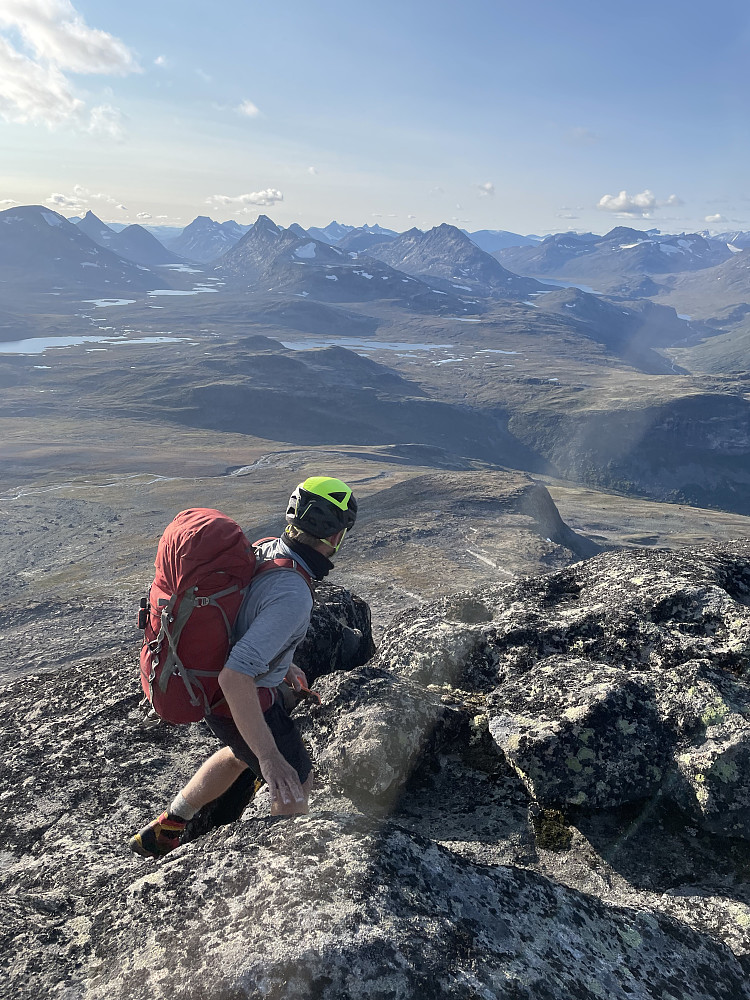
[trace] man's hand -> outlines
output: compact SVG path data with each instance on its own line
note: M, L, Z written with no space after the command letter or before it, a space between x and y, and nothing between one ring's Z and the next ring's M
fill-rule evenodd
M258 760L262 774L269 788L273 803L278 807L280 805L287 806L293 803L305 803L305 796L296 771L278 751Z
M295 663L292 663L287 672L285 679L294 691L298 692L308 687L306 675Z

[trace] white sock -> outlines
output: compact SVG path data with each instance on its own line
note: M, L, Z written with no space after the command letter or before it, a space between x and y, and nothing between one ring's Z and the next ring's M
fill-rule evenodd
M193 818L198 810L191 805L185 798L180 791L170 805L168 811L170 815L174 816L187 821Z

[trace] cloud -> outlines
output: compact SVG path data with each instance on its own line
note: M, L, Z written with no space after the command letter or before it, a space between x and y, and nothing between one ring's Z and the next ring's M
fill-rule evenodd
M580 217L569 211L561 211L557 213L557 217L561 219L568 220L576 220Z
M247 117L252 118L258 117L261 114L259 109L251 100L245 100L236 108L237 112Z
M164 67L167 65L167 61L166 56L160 55L154 60L153 64L158 67Z
M124 141L125 135L124 123L126 119L122 112L110 105L100 105L91 110L88 123L85 130L93 135L104 136L118 142Z
M17 200L10 198L0 200L0 205L7 206L15 204L18 204Z
M706 216L704 220L707 223L713 223L726 222L725 217L720 214L715 214Z
M68 0L4 0L0 6L0 26L15 29L39 61L56 66L61 69L83 74L124 75L139 70L134 54L118 39L106 32L88 27L81 16Z
M575 144L586 145L590 145L600 141L600 137L590 129L586 127L579 126L573 128L568 131L567 136L568 141Z
M0 114L6 121L23 124L30 123L40 123L53 127L80 116L84 108L83 101L74 97L67 80L57 68L39 64L18 52L4 37L0 36Z
M102 192L93 193L80 183L73 186L72 194L68 195L60 193L54 193L47 199L47 203L56 206L60 208L78 210L83 208L93 201L101 201L110 205L117 205L117 199L106 193Z
M83 196L92 200L99 200L111 205L118 205L118 200L111 195L103 192L92 193L79 185L74 185L74 193Z
M316 167L315 166L312 166L308 167L308 173L311 175L317 175L318 171Z
M416 219L416 215L412 214L409 214L408 213L407 218L411 220Z
M81 207L81 203L79 199L74 197L72 198L60 193L53 193L46 199L46 203L55 207L60 208L77 210Z
M210 75L203 70L198 67L195 71L198 76L206 83L210 83L214 80Z
M158 220L163 220L168 218L168 216L166 215L157 215L156 218Z
M495 192L495 187L493 183L489 182L484 182L486 183L479 184L478 187L480 197L489 196L494 196Z
M269 188L263 191L247 193L235 196L213 195L206 199L206 203L216 208L221 207L241 207L253 205L262 206L267 206L283 200L283 194L277 189Z
M152 214L145 212L139 212L136 217L140 220L148 220L152 219Z
M86 110L84 102L74 94L71 84L65 73L121 75L140 71L135 56L125 44L107 32L90 28L68 0L0 0L0 33L0 116L8 122L42 124L52 128L69 122L86 131L100 131L103 109ZM26 52L16 47L7 35L8 30L19 38ZM112 135L112 126L106 125L104 132Z
M115 207L119 210L124 212L128 211L126 207L127 206L121 205L123 204L119 204Z
M645 188L643 192L630 196L624 189L616 196L608 194L602 196L596 206L599 210L617 213L630 217L641 217L648 218L656 209L667 206L683 205L682 200L676 195L672 194L665 201L658 201L652 191Z

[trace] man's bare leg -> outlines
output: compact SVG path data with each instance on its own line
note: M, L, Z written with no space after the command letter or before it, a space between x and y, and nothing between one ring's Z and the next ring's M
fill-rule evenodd
M198 770L182 790L181 793L184 798L196 812L225 793L248 766L245 762L238 759L229 747L225 747L212 755Z

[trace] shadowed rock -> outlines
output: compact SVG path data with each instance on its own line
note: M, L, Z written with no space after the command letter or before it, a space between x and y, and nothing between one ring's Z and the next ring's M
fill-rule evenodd
M307 653L324 704L296 710L322 780L307 818L271 820L263 792L233 825L210 829L240 815L249 797L247 783L203 812L203 835L156 864L129 855L124 841L158 811L216 744L201 726L143 728L133 656L74 665L53 674L27 676L6 689L0 708L7 749L3 756L3 866L0 870L0 948L13 959L5 979L8 995L52 993L63 983L71 1000L292 998L403 997L511 997L523 1000L654 997L699 1000L750 1000L750 907L746 844L724 835L745 836L747 773L744 755L748 687L745 671L750 585L750 545L741 543L675 554L660 552L609 553L547 577L521 579L444 599L395 619L377 659L362 665L371 648L365 608L343 591L325 588Z

